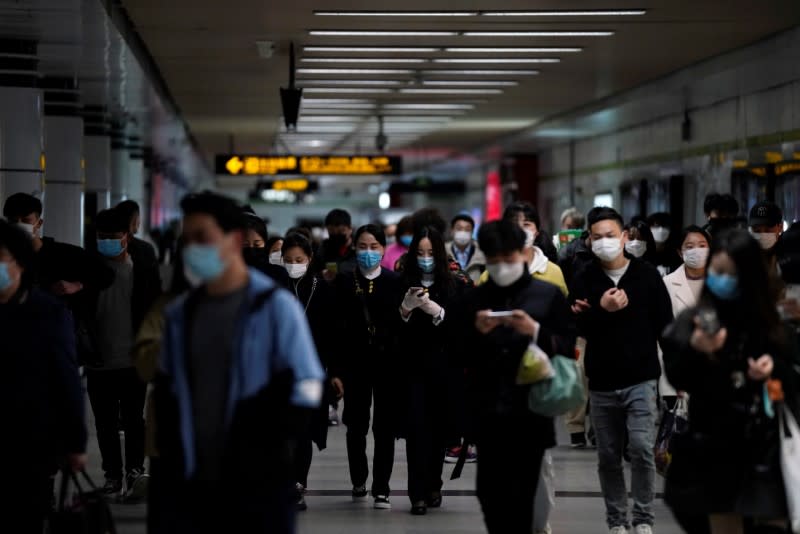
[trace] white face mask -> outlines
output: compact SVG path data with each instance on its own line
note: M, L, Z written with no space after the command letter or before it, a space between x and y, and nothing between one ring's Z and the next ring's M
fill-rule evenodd
M30 224L19 222L18 222L14 225L31 237L35 236L34 232L35 226Z
M761 233L751 232L752 236L757 239L760 245L763 250L768 250L774 247L778 239L778 235L774 233Z
M500 287L508 287L521 278L525 269L524 263L500 263L496 264L491 264L487 265L487 270L491 279Z
M621 238L600 238L602 239L592 241L592 251L602 262L611 262L617 259L622 252Z
M455 243L460 246L465 246L469 244L472 240L472 234L467 231L455 231L453 237Z
M533 248L536 235L533 231L528 229L524 229L524 231L526 235L525 248Z
M647 244L645 241L637 240L630 240L625 245L625 250L631 255L636 258L640 258L646 253L647 249Z
M270 264L277 265L282 265L283 263L282 256L282 252L280 251L276 251L269 254L269 260Z
M284 264L290 278L293 279L298 279L303 277L307 273L308 267L308 263L301 263L299 264Z
M694 248L692 249L688 249L683 252L683 259L686 267L693 269L701 269L705 267L708 259L710 248Z
M670 229L663 227L652 227L651 230L655 241L660 244L666 242L669 237L670 233Z

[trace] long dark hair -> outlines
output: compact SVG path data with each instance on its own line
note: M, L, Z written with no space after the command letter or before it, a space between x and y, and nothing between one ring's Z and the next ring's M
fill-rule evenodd
M636 229L640 236L641 240L646 243L646 252L640 259L654 266L657 266L657 249L655 240L648 224L643 220L640 219L629 224L623 228L628 232L632 229ZM629 234L629 241L630 239L630 233ZM626 255L628 254L626 250Z
M405 284L409 287L420 285L423 273L417 262L419 247L422 240L428 238L431 242L434 261L434 285L449 290L454 281L449 266L449 261L442 234L432 227L424 227L417 230L410 245L404 261L403 276Z
M784 343L784 334L781 321L777 310L777 304L769 289L770 285L767 267L759 243L744 229L730 229L714 236L709 255L709 265L713 257L720 252L726 252L736 266L740 296L735 304L720 302L705 284L701 296L701 304L712 305L717 309L723 319L728 316L741 328L746 331L741 333L752 339L763 339L764 334L768 340L780 344Z

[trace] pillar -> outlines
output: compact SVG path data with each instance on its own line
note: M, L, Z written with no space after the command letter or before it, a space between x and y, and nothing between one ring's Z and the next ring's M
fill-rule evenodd
M111 147L110 128L105 108L97 106L85 106L84 111L84 151L86 186L85 190L86 198L86 217L93 217L97 212L110 207L111 197Z
M80 113L79 93L75 80L55 78L43 80L45 108L44 130L46 159L45 178L46 193L44 207L45 234L59 241L79 246L83 245L84 215L83 119Z
M128 198L129 186L130 162L130 155L127 142L127 138L124 131L124 127L120 126L112 127L111 144L111 205L114 206L120 202Z
M128 193L127 199L136 201L140 207L140 234L145 235L149 225L149 199L146 193L146 181L144 159L144 147L143 149L141 138L135 136L128 138L128 145L130 157L129 162Z
M39 196L43 196L43 102L42 93L38 86L37 42L16 40L0 40L0 201L17 192L23 192Z

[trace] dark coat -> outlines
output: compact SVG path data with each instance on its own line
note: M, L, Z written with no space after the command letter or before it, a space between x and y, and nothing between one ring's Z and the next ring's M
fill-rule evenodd
M315 272L321 272L327 268L327 264L332 263L336 263L339 274L352 274L356 272L357 268L357 264L355 252L352 247L343 247L343 249L335 250L331 244L330 240L325 240L320 246L313 259L311 269Z
M660 377L661 369L658 357L658 339L663 330L673 319L671 300L661 277L654 267L640 260L631 259L627 272L622 276L617 287L626 291L629 302L627 307L614 313L608 312L600 306L601 296L615 285L597 261L590 263L574 278L570 287L570 299L588 300L591 308L578 315L578 333L587 339L585 366L590 389L596 391L611 391L627 388Z
M26 477L51 475L67 453L81 453L86 450L87 434L84 421L83 394L75 354L74 327L70 313L62 303L37 288L22 291L8 303L0 305L0 350L4 367L0 397L0 402L6 407L4 423L9 433L5 446L13 445L13 452L3 448L14 460L11 466L12 470L18 467L24 471Z
M689 393L689 431L673 441L673 460L667 478L667 496L672 506L693 507L703 513L737 513L747 516L780 517L785 513L785 500L780 476L777 420L765 416L763 408L763 383L746 379L747 357L757 358L764 354L772 355L775 365L772 377L781 381L787 405L798 417L798 373L792 366L800 364L794 331L787 328L783 341L771 340L763 333L754 338L747 338L741 333L747 330L722 321L728 327L729 339L714 360L693 350L689 345L697 309L690 309L681 314L668 329L662 342L667 377L675 388ZM737 388L731 375L736 372L742 373L743 385Z
M528 407L529 387L515 384L521 360L532 339L502 325L486 335L481 335L475 327L476 312L483 310L498 311L520 309L526 312L541 325L537 343L548 355L573 355L575 342L574 323L566 299L555 285L535 280L526 271L518 281L506 288L499 287L491 280L466 294L464 298L456 307L458 318L457 328L461 331L459 350L468 369L468 394L479 444L482 428L498 428L497 422L502 420L501 428L525 428L536 443L545 449L555 445L553 419L532 413Z
M575 239L559 251L558 258L558 264L561 269L568 287L570 287L572 293L571 286L575 274L581 271L587 265L591 263L596 259L593 253L586 243L589 236L588 231L584 231L579 238Z

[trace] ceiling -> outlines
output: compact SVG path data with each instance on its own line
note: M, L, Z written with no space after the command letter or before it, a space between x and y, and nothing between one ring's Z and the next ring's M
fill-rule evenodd
M748 44L800 23L800 4L795 0L641 0L609 0L601 4L596 0L542 0L535 2L535 10L645 10L641 15L492 16L473 12L462 16L321 16L314 10L454 11L452 0L315 1L214 0L124 0L124 6L149 49L192 132L207 156L228 151L313 153L336 152L374 152L379 114L384 115L385 132L389 139L389 151L425 158L432 154L463 154L541 120L649 81L696 62ZM298 55L298 85L306 89L297 133L286 133L282 123L279 87L288 85L289 43L294 42ZM532 11L531 0L461 1L467 10ZM310 30L448 32L454 35L404 36L312 35ZM579 32L609 32L603 36L470 36L467 32ZM427 51L342 51L306 50L310 47L421 47ZM562 50L476 52L444 50L461 47L558 48ZM389 69L397 72L345 74L301 69ZM259 57L256 41L276 43L272 58ZM502 74L457 74L454 70L510 70ZM544 63L524 63L520 60L552 60ZM516 62L495 63L505 58Z

